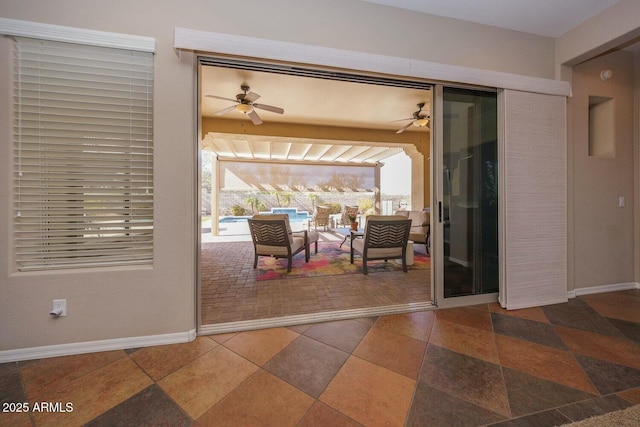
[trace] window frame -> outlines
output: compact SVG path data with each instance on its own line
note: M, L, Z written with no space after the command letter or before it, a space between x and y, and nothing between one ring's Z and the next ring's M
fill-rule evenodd
M14 142L13 211L14 264L17 271L44 271L53 269L153 264L153 93L155 40L148 38L122 35L10 20L0 18L0 34L16 36L16 59L14 73ZM37 82L25 83L26 60L23 49L25 43L31 47L42 45L44 68L50 67L57 76L36 77ZM86 62L74 56L72 66L63 67L65 53L56 59L48 56L58 45L72 56L97 55ZM102 89L123 99L117 99L99 95ZM25 219L33 212L40 212L39 218ZM91 71L85 66L93 61L98 66ZM35 85L45 89L41 92L29 92ZM77 100L83 98L92 100L89 106ZM73 80L80 75L90 80ZM43 33L54 37L39 38ZM39 98L38 105L28 105ZM53 211L62 215L54 219ZM129 93L123 83L129 82ZM134 93L141 88L147 93Z

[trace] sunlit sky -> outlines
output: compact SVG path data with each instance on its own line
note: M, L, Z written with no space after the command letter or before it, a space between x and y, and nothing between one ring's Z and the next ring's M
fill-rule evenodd
M411 195L411 159L403 152L402 152L388 158L383 161L384 165L380 170L381 192L383 194L400 194Z

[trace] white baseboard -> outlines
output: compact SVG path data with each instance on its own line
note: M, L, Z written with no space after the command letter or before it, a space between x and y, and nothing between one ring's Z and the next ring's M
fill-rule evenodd
M595 294L628 290L633 289L640 289L640 282L626 282L628 283L611 284L607 285L603 285L592 287L582 288L578 288L568 292L568 298L571 299L583 295Z
M257 320L233 322L202 326L196 335L196 330L178 333L150 336L134 337L97 341L74 343L0 351L0 363L64 356L104 351L119 350L160 345L173 344L189 342L195 339L197 335L206 335L304 324L348 319L360 317L375 316L426 310L432 310L436 308L431 302L420 302L379 307L337 311Z
M436 307L430 302L421 302L417 303L401 304L388 306L337 311L298 315L275 318L232 322L209 325L204 325L198 330L198 335L208 335L259 329L289 326L330 321L341 320L363 317L367 317L436 309Z
M26 360L73 355L96 352L127 349L143 347L190 342L196 338L196 329L190 331L177 333L149 336L133 337L96 341L73 343L0 351L0 363L12 362Z

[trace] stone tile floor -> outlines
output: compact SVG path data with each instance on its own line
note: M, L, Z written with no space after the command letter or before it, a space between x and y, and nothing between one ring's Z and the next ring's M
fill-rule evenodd
M0 364L0 396L3 404L26 402L31 406L43 402L71 403L73 411L0 413L0 426L263 426L468 426L487 425L510 426L552 426L640 404L640 289L578 297L564 304L506 312L496 304L427 311L200 337L189 343Z

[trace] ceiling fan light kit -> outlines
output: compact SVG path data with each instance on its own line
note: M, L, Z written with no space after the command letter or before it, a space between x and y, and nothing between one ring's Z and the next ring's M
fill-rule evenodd
M428 125L429 121L429 119L427 118L420 118L422 119L418 119L413 122L413 125L417 127L423 127Z
M239 111L245 114L247 114L253 111L253 105L241 103L237 105L236 106L235 108Z
M398 121L412 120L400 129L396 131L396 134L400 134L413 125L417 127L428 127L430 120L430 114L426 111L422 111L422 108L426 105L424 102L417 104L418 110L414 112L412 117L407 119L395 120Z

